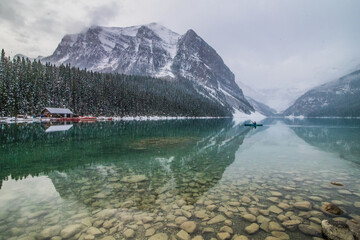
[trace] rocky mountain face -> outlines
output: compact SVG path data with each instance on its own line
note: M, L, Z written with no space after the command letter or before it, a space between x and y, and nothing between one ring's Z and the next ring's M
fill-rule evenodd
M255 111L244 96L242 91L235 82L235 76L225 64L217 52L192 30L188 30L184 35L180 35L156 23L145 25L122 28L93 26L82 33L64 36L57 48L51 56L43 58L41 62L50 62L57 65L68 64L77 67L94 71L149 76L180 81L191 81L198 92L214 101L220 102L224 107L232 107L248 114Z
M317 117L360 117L360 69L339 79L322 85L310 90L297 99L293 105L282 113L286 116L292 115L296 116Z
M258 101L250 97L246 96L246 98L251 105L252 105L255 110L263 115L268 117L272 117L277 116L277 111L274 109L265 104Z

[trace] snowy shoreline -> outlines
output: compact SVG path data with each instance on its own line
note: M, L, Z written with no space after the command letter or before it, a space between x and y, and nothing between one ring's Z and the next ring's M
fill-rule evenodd
M209 117L211 116L205 117L190 117L168 116L139 116L133 117L129 116L123 117L107 117L101 116L96 118L95 122L96 121L102 122L121 121L148 121L169 120L175 120L196 119L218 119L233 118L231 117ZM30 123L51 122L62 122L62 121L52 121L48 118L18 118L11 117L7 118L0 119L0 123L6 123L10 124L17 123ZM64 121L63 122L67 122L68 121Z
M243 113L237 110L232 117L209 117L211 116L203 117L191 117L169 116L139 116L133 117L129 116L123 117L103 117L105 116L96 117L95 121L99 122L124 121L149 121L172 120L179 120L202 119L223 119L232 118L236 125L248 121L255 121L259 122L267 118L274 118L287 119L291 120L298 119L302 120L305 119L360 119L360 117L338 117L334 116L320 117L291 116L267 117L257 112L249 114ZM50 119L32 118L19 118L15 119L14 117L10 117L6 118L0 118L0 124L20 124L25 123L58 122L63 122L61 121L51 121Z
M131 117L133 116L117 117L106 117L102 116L96 117L96 121L102 122L119 121L149 121L170 120L179 120L202 119L225 119L229 118L233 120L236 124L249 120L259 121L267 117L257 113L253 113L249 115L236 110L232 117L215 117L207 116L201 117L169 116L139 116ZM13 118L5 118L0 121L0 123L5 123L9 124L18 123L24 123L57 122L62 122L60 121L51 121L50 119L38 118L17 118L11 117Z

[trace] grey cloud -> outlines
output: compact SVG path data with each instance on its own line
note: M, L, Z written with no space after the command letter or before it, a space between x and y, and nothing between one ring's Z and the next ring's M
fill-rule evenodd
M0 22L0 30L6 30L7 36L0 36L0 42L6 43L6 48L20 53L38 55L48 55L52 53L64 34L78 32L91 25L116 26L128 26L148 23L156 21L181 34L192 28L216 50L235 74L237 80L255 88L284 87L296 87L304 89L338 77L360 66L360 13L360 1L356 0L294 0L290 1L276 0L229 0L225 1L215 0L124 0L120 1L110 0L79 0L75 1L65 0L61 1L51 0L44 1L30 0L21 3L17 0L0 0L0 18L6 20L6 24ZM33 20L29 26L29 19ZM35 8L37 15L33 14Z
M115 1L114 1L102 5L93 9L91 9L88 13L90 21L90 25L107 25L115 16L119 14L119 10L120 8L119 4Z
M0 1L0 18L8 22L13 27L24 24L24 20L17 10L22 8L22 3L21 3L17 0L4 0Z

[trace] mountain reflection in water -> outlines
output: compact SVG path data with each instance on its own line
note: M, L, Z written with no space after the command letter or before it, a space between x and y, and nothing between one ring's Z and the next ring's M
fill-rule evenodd
M360 119L313 119L309 119L289 121L291 120L285 120L285 123L295 132L298 137L302 138L305 142L322 150L328 152L336 153L340 158L358 163L360 163Z
M39 125L18 126L14 125L8 126L2 130L2 157L0 175L2 180L6 180L10 176L14 179L20 179L29 175L34 176L46 174L53 182L57 190L63 198L74 197L94 208L111 204L105 199L114 198L120 199L128 206L130 200L134 206L143 209L150 209L157 198L155 193L162 193L169 190L174 191L190 203L194 203L203 193L217 183L226 167L234 161L236 151L239 147L249 129L239 126L234 127L232 120L222 120L160 121L152 122L127 122L84 124L76 124L66 132L45 134ZM126 182L126 176L146 177L142 181ZM118 207L120 203L116 202L113 207Z
M201 235L204 239L215 238L226 229L231 229L230 239L242 235L255 240L281 236L287 239L303 240L321 236L321 220L334 220L337 216L328 215L321 211L322 204L329 201L345 211L340 217L343 221L360 221L360 165L354 161L358 155L358 122L342 122L306 119L302 120L267 119L262 122L265 126L254 129L239 125L235 126L230 119L198 120L143 122L127 122L76 124L66 131L46 133L39 124L23 125L1 125L0 146L0 176L4 185L0 192L0 240L17 239L48 239L52 237L66 239L122 239L131 236L135 239L148 239L152 237L176 238L177 234L184 234L183 224L196 227L189 238ZM298 225L288 229L288 223L296 219ZM330 182L339 182L344 186L334 186ZM250 226L257 228L252 232ZM272 231L275 227L281 231Z

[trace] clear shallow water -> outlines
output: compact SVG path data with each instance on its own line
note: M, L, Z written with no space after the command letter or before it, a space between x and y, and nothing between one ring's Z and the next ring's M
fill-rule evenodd
M229 236L244 235L252 239L264 239L268 236L280 236L292 239L310 239L319 234L319 221L336 217L323 214L320 209L323 202L333 202L346 211L339 220L360 219L360 120L309 119L292 121L267 119L264 126L256 129L240 126L233 126L232 120L202 120L76 124L66 131L46 133L48 126L32 125L0 125L0 177L1 181L0 198L0 239L91 239L102 239L109 235L119 240L130 236L134 239L147 239L162 232L170 239L178 234L185 238L181 225L184 221L191 221L182 226L188 231L191 238L200 235L205 239L220 238L217 234L221 232L230 232ZM244 229L254 222L261 228L251 235ZM294 206L300 201L308 201L311 205L309 209L300 209ZM282 225L290 220L298 220L302 223L289 228ZM330 182L343 183L344 187L332 186Z

